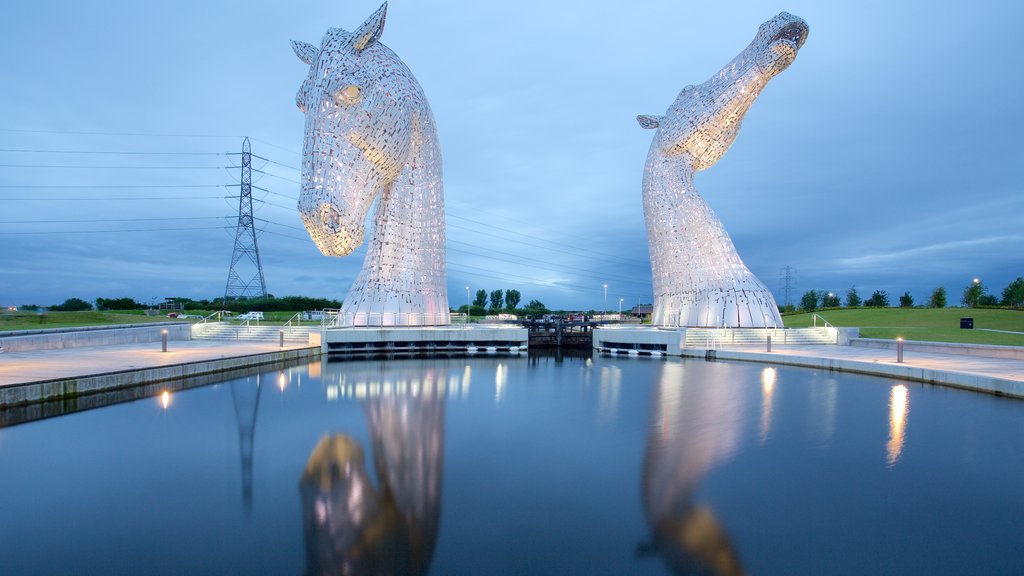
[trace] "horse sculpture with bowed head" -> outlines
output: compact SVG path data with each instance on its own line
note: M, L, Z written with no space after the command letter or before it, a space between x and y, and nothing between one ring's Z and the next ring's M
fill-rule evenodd
M338 323L349 325L444 325L449 323L446 281L444 204L440 152L433 116L420 86L402 60L378 40L383 32L387 6L386 2L354 32L330 27L319 46L293 41L294 53L311 68L298 93L296 103L305 116L301 194L297 205L307 231L323 255L346 256L363 243L366 216L372 204L377 201L367 254L360 273L345 298Z
M801 19L784 12L761 25L752 43L709 80L698 86L686 86L663 117L637 116L642 127L656 130L645 168L643 184L644 212L647 225L654 291L653 325L756 327L781 326L782 322L773 295L744 265L722 224L698 193L693 183L694 172L711 167L723 156L735 139L745 114L770 79L787 68L794 60L808 33L808 25Z

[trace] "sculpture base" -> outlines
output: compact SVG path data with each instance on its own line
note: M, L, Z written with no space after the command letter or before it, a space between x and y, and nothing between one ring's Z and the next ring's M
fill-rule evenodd
M472 325L468 326L422 327L360 327L328 328L321 331L321 347L323 354L333 356L385 355L392 354L464 353L472 354L525 353L528 349L529 339L528 330L517 326L493 325Z

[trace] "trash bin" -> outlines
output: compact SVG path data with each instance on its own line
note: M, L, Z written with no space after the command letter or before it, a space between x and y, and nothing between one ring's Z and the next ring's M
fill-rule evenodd
M974 319L970 317L965 318L960 318L960 329L973 329Z

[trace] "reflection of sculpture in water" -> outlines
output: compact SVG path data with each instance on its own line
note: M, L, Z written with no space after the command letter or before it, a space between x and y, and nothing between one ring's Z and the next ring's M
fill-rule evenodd
M418 394L392 394L370 397L365 404L374 466L379 486L375 487L366 468L363 450L355 440L345 435L330 435L322 438L310 456L300 482L308 574L372 574L417 575L426 573L432 559L439 527L444 435L444 394L429 393L425 383L434 381L429 374Z
M657 551L677 574L739 575L744 573L737 554L725 530L711 510L695 502L694 494L700 481L718 462L731 456L739 440L743 401L737 389L725 382L684 382L682 366L669 364L664 366L661 381L657 386L655 402L644 461L642 495L647 520L652 532L652 541L639 550L645 553Z
M651 259L654 300L652 325L756 327L783 325L774 298L767 288L743 263L722 224L694 187L694 173L714 165L733 143L745 114L769 80L787 68L794 60L809 31L804 20L783 12L762 25L751 44L709 80L697 86L686 86L662 117L638 116L641 127L656 130L646 163L643 182L644 211Z

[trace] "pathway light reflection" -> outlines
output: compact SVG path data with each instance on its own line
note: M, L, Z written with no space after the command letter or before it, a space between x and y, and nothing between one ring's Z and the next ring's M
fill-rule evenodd
M890 401L890 416L889 420L890 436L887 445L887 463L891 468L900 458L904 444L906 420L909 406L909 391L905 385L900 384L892 387Z
M166 410L170 403L171 399L171 395L169 391L165 390L160 396L160 401L162 408Z
M775 368L771 367L767 367L762 370L761 376L762 390L762 401L759 439L762 444L765 442L770 432L772 418L774 389L777 379L777 372Z

